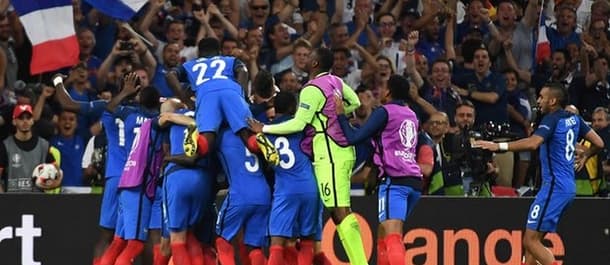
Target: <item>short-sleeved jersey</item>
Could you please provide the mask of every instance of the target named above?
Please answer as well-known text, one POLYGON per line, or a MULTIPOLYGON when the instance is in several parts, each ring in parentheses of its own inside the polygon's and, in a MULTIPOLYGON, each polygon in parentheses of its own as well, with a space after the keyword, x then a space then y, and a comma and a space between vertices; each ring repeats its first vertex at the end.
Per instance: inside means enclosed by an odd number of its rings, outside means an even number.
MULTIPOLYGON (((267 135, 277 149, 280 155, 280 164, 274 168, 275 174, 275 180, 274 195, 302 194, 303 193, 317 193, 317 187, 312 164, 308 156, 301 150, 300 143, 304 136, 303 132, 283 136, 273 135, 267 135)), ((279 123, 287 120, 291 118, 290 116, 283 116, 274 120, 273 123, 279 123)))
POLYGON ((222 128, 219 132, 218 145, 219 157, 229 183, 229 190, 228 195, 233 205, 269 205, 271 200, 270 188, 262 171, 263 167, 261 159, 246 148, 241 139, 228 128, 222 128))
POLYGON ((575 162, 575 148, 579 137, 583 137, 590 131, 590 127, 583 121, 581 117, 563 110, 558 110, 545 116, 538 127, 534 134, 544 138, 544 142, 540 147, 540 156, 542 171, 543 185, 549 185, 553 192, 575 193, 575 172, 574 168, 575 162))
POLYGON ((233 57, 227 56, 216 56, 208 58, 204 57, 186 62, 182 65, 184 71, 191 85, 192 90, 196 92, 196 96, 198 97, 212 91, 224 89, 237 89, 242 92, 241 86, 237 82, 235 72, 236 68, 243 65, 240 61, 233 57))
POLYGON ((127 158, 127 154, 125 148, 125 131, 124 122, 120 119, 116 117, 110 112, 104 111, 102 118, 102 122, 107 140, 107 153, 105 173, 106 177, 120 177, 123 171, 123 168, 127 158))
MULTIPOLYGON (((133 145, 134 140, 139 134, 141 125, 143 124, 146 119, 152 118, 158 115, 158 112, 147 111, 141 108, 131 107, 119 107, 115 112, 115 116, 119 118, 123 123, 122 125, 124 129, 123 135, 124 137, 124 145, 125 153, 129 154, 133 145)), ((119 124, 119 129, 121 126, 119 124)))

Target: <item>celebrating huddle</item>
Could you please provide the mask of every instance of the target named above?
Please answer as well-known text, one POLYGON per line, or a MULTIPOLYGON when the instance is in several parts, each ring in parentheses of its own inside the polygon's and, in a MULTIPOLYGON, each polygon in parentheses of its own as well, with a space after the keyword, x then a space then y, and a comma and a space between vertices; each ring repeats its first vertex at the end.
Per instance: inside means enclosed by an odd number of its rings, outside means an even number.
MULTIPOLYGON (((329 73, 333 62, 331 52, 324 48, 316 49, 308 66, 313 79, 306 84, 299 95, 286 92, 261 93, 250 105, 246 100, 248 73, 243 63, 233 57, 219 55, 219 42, 214 39, 203 39, 199 44, 199 58, 185 63, 180 68, 167 72, 167 80, 177 98, 161 99, 153 87, 140 87, 137 75, 130 73, 124 76, 120 93, 109 102, 83 103, 72 101, 63 86, 62 75, 53 79, 61 104, 86 112, 93 106, 105 105, 102 122, 108 142, 105 186, 100 217, 102 236, 96 250, 98 254, 97 264, 131 264, 143 251, 146 240, 154 243, 153 264, 168 264, 171 256, 174 264, 216 264, 216 259, 222 264, 236 264, 234 246, 238 246, 241 264, 330 264, 320 247, 323 208, 329 211, 351 264, 367 264, 357 219, 350 209, 350 180, 356 159, 354 145, 374 138, 375 153, 373 159, 382 179, 380 201, 384 201, 380 214, 387 247, 387 259, 393 264, 404 264, 404 246, 400 240, 404 220, 419 198, 421 189, 421 172, 415 160, 418 120, 404 102, 408 96, 409 81, 399 76, 392 76, 388 90, 381 91, 385 105, 374 112, 375 118, 358 130, 351 127, 345 114, 354 111, 360 104, 357 94, 339 78, 329 73), (220 209, 216 210, 217 178, 224 175, 228 184, 228 192, 220 209), (264 253, 268 246, 268 260, 264 253)), ((254 91, 274 90, 272 76, 260 71, 253 83, 254 91)))

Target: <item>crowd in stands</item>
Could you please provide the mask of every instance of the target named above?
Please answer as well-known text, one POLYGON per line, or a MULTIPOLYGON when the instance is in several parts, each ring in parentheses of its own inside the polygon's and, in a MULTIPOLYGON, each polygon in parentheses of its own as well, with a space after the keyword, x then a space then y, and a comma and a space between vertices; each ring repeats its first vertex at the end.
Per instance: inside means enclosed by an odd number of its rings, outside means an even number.
MULTIPOLYGON (((272 73, 279 90, 297 93, 309 78, 306 66, 313 47, 331 47, 334 58, 332 74, 339 76, 357 92, 362 104, 351 119, 355 125, 364 123, 378 102, 379 91, 395 73, 407 76, 411 83, 409 104, 418 116, 424 136, 429 138, 438 169, 426 178, 431 182, 434 174, 440 172, 447 192, 449 178, 443 164, 449 161, 443 136, 490 124, 509 124, 513 137, 525 137, 536 129, 536 98, 542 86, 547 82, 562 83, 569 95, 568 103, 605 139, 610 139, 609 115, 610 93, 610 3, 605 0, 461 0, 150 0, 131 21, 118 21, 107 16, 80 0, 73 0, 74 23, 80 49, 80 63, 60 71, 66 75, 64 83, 73 100, 84 102, 110 98, 118 93, 123 76, 132 71, 138 74, 142 86, 154 86, 162 97, 172 97, 173 93, 166 79, 166 73, 197 56, 197 41, 210 36, 221 40, 222 54, 234 56, 247 65, 251 81, 261 70, 272 73), (536 46, 540 30, 544 30, 551 46, 551 55, 537 61, 536 46)), ((28 118, 16 115, 19 105, 29 105, 34 135, 60 151, 64 187, 100 187, 103 179, 104 134, 100 124, 101 110, 72 112, 61 108, 47 75, 30 75, 31 46, 19 18, 8 0, 0 0, 0 139, 15 138, 15 127, 28 118)), ((529 153, 497 154, 489 164, 490 183, 494 186, 518 188, 535 185, 536 158, 529 153)), ((589 195, 605 195, 605 179, 610 173, 610 152, 602 152, 586 170, 578 174, 592 189, 589 195)), ((0 146, 0 168, 5 169, 16 162, 6 140, 0 146)), ((6 191, 7 170, 3 170, 3 186, 6 191)), ((581 143, 576 151, 586 148, 587 143, 581 143)), ((65 188, 66 192, 84 190, 65 188)))

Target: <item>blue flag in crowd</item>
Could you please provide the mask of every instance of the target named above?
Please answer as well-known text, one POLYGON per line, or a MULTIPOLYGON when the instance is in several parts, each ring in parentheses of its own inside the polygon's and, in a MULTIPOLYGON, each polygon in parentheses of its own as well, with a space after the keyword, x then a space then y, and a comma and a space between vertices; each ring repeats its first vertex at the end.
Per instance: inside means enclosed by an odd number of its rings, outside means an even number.
POLYGON ((127 21, 131 19, 148 1, 146 0, 85 0, 93 7, 106 15, 120 20, 127 21))

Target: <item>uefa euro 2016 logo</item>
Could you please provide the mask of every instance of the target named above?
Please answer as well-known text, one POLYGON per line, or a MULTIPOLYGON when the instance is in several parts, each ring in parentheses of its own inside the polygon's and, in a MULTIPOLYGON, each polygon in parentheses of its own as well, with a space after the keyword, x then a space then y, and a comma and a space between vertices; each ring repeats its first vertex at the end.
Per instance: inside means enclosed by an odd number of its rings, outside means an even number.
POLYGON ((404 147, 408 149, 414 146, 417 133, 416 127, 413 121, 406 119, 401 124, 399 131, 401 142, 404 147))
POLYGON ((411 120, 405 119, 401 124, 399 130, 399 134, 401 142, 405 149, 395 151, 394 155, 398 156, 407 161, 416 161, 413 153, 409 152, 409 149, 414 148, 417 135, 417 131, 415 123, 411 120))

